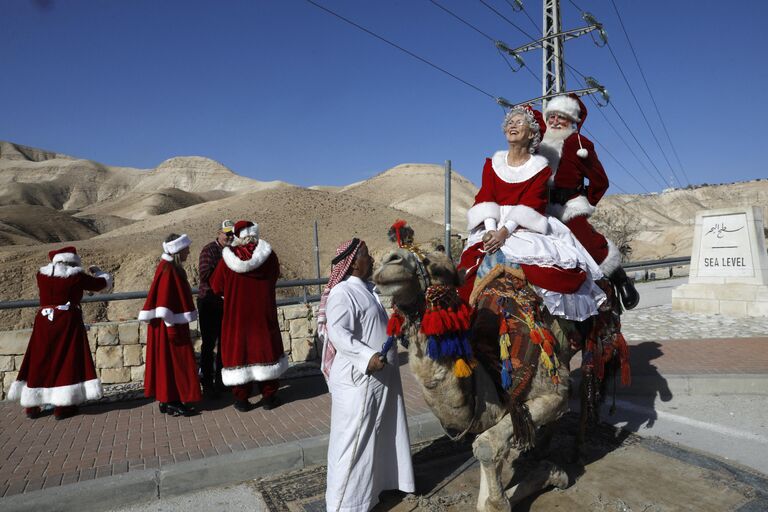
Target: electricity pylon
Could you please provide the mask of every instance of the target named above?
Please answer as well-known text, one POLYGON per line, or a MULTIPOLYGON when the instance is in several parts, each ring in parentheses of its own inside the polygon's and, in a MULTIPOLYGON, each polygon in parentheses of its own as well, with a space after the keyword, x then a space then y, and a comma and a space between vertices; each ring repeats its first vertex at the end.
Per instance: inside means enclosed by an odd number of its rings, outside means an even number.
POLYGON ((582 18, 588 24, 584 28, 561 31, 560 0, 543 0, 543 37, 537 40, 513 49, 501 41, 495 41, 497 48, 512 56, 521 68, 525 64, 520 54, 531 50, 542 49, 542 96, 521 102, 512 103, 503 98, 497 98, 497 102, 504 107, 510 108, 516 104, 533 104, 541 102, 545 108, 546 103, 551 97, 568 92, 580 96, 588 94, 599 93, 602 98, 602 104, 607 104, 609 97, 607 91, 597 80, 588 76, 584 78, 587 87, 582 89, 567 91, 565 79, 564 45, 565 41, 591 33, 594 43, 600 47, 607 43, 607 37, 602 24, 598 22, 594 16, 586 12, 582 13, 582 18))

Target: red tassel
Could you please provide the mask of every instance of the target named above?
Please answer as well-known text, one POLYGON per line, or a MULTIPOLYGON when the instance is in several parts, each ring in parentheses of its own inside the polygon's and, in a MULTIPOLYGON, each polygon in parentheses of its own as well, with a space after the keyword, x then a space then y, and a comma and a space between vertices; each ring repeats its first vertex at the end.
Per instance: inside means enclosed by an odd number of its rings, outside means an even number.
POLYGON ((397 336, 401 335, 404 318, 395 310, 390 317, 388 322, 387 329, 387 336, 397 336))
POLYGON ((432 309, 425 312, 422 321, 421 332, 428 336, 444 334, 445 330, 443 322, 439 313, 437 310, 432 309))
POLYGON ((538 330, 539 329, 534 329, 530 331, 530 337, 532 342, 538 345, 542 343, 542 339, 541 335, 538 330))
POLYGON ((619 354, 621 369, 621 380, 622 386, 629 386, 631 383, 631 370, 629 358, 629 348, 625 339, 621 333, 618 333, 615 340, 619 354))

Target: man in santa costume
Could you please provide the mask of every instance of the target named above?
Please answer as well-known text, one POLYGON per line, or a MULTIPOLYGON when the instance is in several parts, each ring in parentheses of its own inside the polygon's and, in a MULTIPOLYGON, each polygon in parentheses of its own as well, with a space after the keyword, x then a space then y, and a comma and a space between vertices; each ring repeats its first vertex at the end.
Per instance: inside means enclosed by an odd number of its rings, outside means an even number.
POLYGON ((211 290, 224 298, 224 312, 221 337, 222 359, 222 383, 231 387, 235 398, 235 408, 243 412, 249 410, 252 405, 248 402, 252 382, 260 382, 263 408, 269 410, 280 404, 276 393, 279 387, 279 376, 288 368, 287 359, 284 353, 277 315, 276 296, 276 283, 280 274, 280 267, 278 258, 267 241, 259 239, 259 226, 253 222, 241 220, 234 225, 234 239, 230 246, 223 249, 222 258, 210 279, 211 290))
POLYGON ((17 379, 11 386, 8 395, 9 400, 19 400, 29 418, 38 417, 44 404, 54 405, 54 416, 58 420, 77 414, 77 405, 89 400, 102 398, 102 386, 95 369, 82 316, 80 304, 84 291, 97 291, 111 288, 112 280, 110 275, 93 266, 89 270, 93 275, 86 274, 81 267, 81 261, 74 247, 69 246, 48 253, 51 263, 40 268, 37 277, 40 299, 40 307, 35 317, 32 333, 17 379))
POLYGON ((621 255, 616 245, 595 230, 588 220, 595 210, 596 206, 609 187, 608 178, 591 141, 579 133, 587 115, 587 108, 575 94, 555 96, 547 104, 544 110, 547 126, 539 151, 548 161, 554 177, 550 179, 550 206, 548 212, 564 222, 598 264, 605 275, 609 277, 616 287, 626 310, 634 308, 639 301, 639 294, 621 266, 621 255), (585 179, 589 182, 586 186, 585 179))
POLYGON ((175 416, 190 416, 196 414, 196 410, 188 404, 202 400, 193 346, 190 334, 189 323, 197 318, 190 286, 182 264, 189 257, 191 241, 187 235, 170 234, 163 244, 163 252, 144 305, 138 317, 140 321, 148 322, 144 387, 145 396, 158 398, 160 411, 175 416))

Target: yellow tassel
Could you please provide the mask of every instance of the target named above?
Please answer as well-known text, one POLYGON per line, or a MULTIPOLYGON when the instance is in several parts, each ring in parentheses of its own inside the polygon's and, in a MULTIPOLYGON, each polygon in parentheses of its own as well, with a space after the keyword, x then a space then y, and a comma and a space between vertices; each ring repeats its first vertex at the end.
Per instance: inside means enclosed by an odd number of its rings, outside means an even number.
POLYGON ((510 355, 508 349, 511 345, 511 341, 509 335, 505 333, 501 335, 499 339, 500 347, 500 356, 502 361, 509 359, 510 355))
POLYGON ((454 362, 453 371, 454 375, 459 378, 465 378, 471 375, 472 371, 469 365, 465 362, 463 358, 459 358, 454 362))
POLYGON ((552 362, 547 354, 543 351, 541 351, 540 354, 540 361, 544 366, 546 369, 551 371, 554 367, 552 362))

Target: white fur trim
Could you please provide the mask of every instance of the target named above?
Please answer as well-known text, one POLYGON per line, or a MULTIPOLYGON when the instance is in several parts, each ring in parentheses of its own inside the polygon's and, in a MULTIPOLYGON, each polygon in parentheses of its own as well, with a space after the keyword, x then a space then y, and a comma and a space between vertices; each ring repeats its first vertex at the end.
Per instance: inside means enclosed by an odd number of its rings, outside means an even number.
POLYGON ((173 262, 174 260, 173 256, 170 254, 165 253, 161 254, 161 259, 168 262, 173 262))
POLYGON ((497 151, 492 158, 492 166, 495 173, 504 181, 508 183, 520 183, 526 181, 548 166, 547 159, 539 155, 532 155, 526 162, 519 166, 515 167, 507 164, 507 159, 508 151, 497 151))
POLYGON ((173 255, 190 246, 191 244, 191 240, 187 234, 183 234, 170 242, 163 242, 163 249, 165 253, 173 255))
POLYGON ((253 225, 246 228, 241 229, 239 234, 235 235, 239 238, 243 238, 249 236, 256 237, 254 238, 259 238, 259 225, 255 223, 253 225))
POLYGON ((551 111, 562 113, 568 116, 576 122, 579 122, 581 114, 578 102, 569 96, 565 95, 557 96, 549 100, 545 109, 544 110, 544 115, 546 118, 551 111))
POLYGON ((548 207, 548 212, 560 220, 565 223, 574 218, 580 216, 590 216, 595 212, 596 208, 589 203, 586 197, 581 195, 567 201, 565 205, 561 205, 550 203, 548 207))
MULTIPOLYGON (((246 273, 256 269, 262 265, 272 253, 272 249, 270 244, 264 240, 260 240, 249 260, 241 260, 229 247, 225 247, 222 252, 222 257, 228 267, 233 271, 237 273, 246 273)), ((241 230, 243 233, 245 230, 241 230)))
POLYGON ((52 263, 75 263, 78 267, 81 263, 81 259, 77 254, 73 253, 60 253, 55 255, 52 259, 52 263))
POLYGON ((188 312, 176 313, 165 307, 158 307, 151 310, 143 310, 139 312, 138 319, 139 321, 148 322, 156 318, 162 319, 168 326, 178 324, 188 323, 197 319, 199 313, 195 310, 188 312))
POLYGON ((468 225, 467 230, 470 231, 477 226, 484 223, 485 220, 490 218, 498 221, 500 214, 500 208, 498 204, 494 202, 481 202, 483 203, 478 203, 471 207, 467 212, 468 225))
POLYGON ((80 266, 73 267, 61 262, 56 262, 40 267, 39 272, 44 275, 51 277, 62 278, 68 278, 84 271, 80 266))
POLYGON ((49 404, 56 406, 66 406, 77 405, 89 400, 96 400, 102 398, 103 394, 101 382, 98 378, 76 384, 46 388, 28 388, 26 381, 13 381, 8 394, 8 400, 19 400, 22 407, 37 407, 49 404))
POLYGON ((104 292, 102 293, 107 293, 111 292, 114 284, 112 275, 106 272, 99 269, 93 275, 97 278, 101 278, 106 279, 107 285, 99 291, 104 292))
POLYGON ((236 386, 255 381, 260 381, 273 380, 278 378, 288 369, 288 361, 284 354, 276 363, 270 364, 255 364, 233 368, 222 368, 222 383, 226 386, 236 386))
POLYGON ((621 267, 621 254, 617 246, 609 240, 607 240, 608 244, 608 253, 605 259, 599 264, 600 268, 605 275, 609 276, 616 270, 621 267))
POLYGON ((548 231, 548 223, 546 217, 532 208, 525 205, 515 205, 507 212, 505 212, 504 219, 505 221, 512 220, 520 226, 545 235, 548 231))

